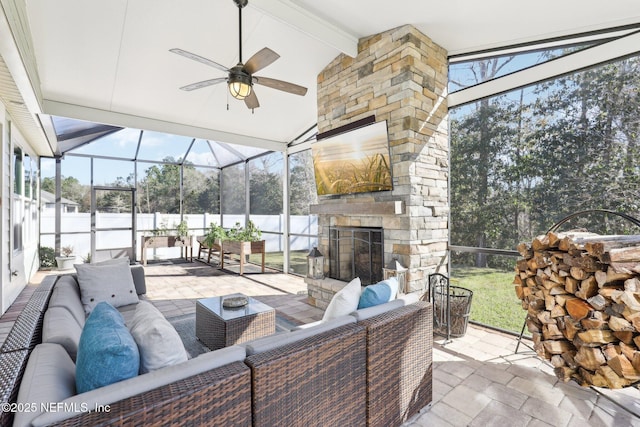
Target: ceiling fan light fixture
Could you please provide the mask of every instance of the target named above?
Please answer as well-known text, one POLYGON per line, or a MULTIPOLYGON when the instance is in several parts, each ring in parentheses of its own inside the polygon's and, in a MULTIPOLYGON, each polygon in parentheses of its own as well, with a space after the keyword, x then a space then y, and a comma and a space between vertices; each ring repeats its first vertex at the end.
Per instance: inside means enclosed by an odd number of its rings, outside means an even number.
POLYGON ((247 60, 245 65, 242 60, 242 9, 248 4, 248 0, 233 0, 238 8, 239 32, 238 30, 239 61, 236 66, 229 69, 219 63, 184 50, 177 48, 169 49, 172 52, 228 73, 228 77, 220 77, 206 80, 181 87, 181 90, 189 91, 214 85, 226 81, 228 85, 229 92, 233 98, 244 101, 246 106, 252 110, 260 106, 258 99, 252 88, 254 82, 260 85, 293 94, 303 96, 307 93, 307 88, 276 79, 255 76, 255 73, 270 65, 280 57, 277 53, 266 47, 257 52, 247 60))
POLYGON ((235 99, 242 100, 251 94, 252 88, 251 81, 251 77, 247 75, 241 74, 234 74, 232 72, 228 80, 228 86, 230 93, 235 99))

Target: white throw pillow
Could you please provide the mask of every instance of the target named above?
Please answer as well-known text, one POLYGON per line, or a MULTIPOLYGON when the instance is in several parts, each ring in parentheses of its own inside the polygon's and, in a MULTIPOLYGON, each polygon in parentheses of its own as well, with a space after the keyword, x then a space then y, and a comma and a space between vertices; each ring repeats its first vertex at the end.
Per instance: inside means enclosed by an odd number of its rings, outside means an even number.
POLYGON ((82 303, 87 317, 96 305, 101 302, 107 302, 117 308, 125 305, 138 303, 139 299, 135 287, 128 260, 123 258, 122 261, 111 264, 75 264, 82 303))
POLYGON ((357 277, 350 282, 342 289, 336 293, 330 302, 323 316, 322 321, 325 321, 349 314, 353 312, 357 309, 361 293, 362 292, 360 279, 357 277))
POLYGON ((383 281, 384 282, 388 284, 391 289, 391 295, 389 301, 391 301, 397 298, 398 293, 399 289, 399 285, 398 281, 396 277, 390 277, 390 278, 383 281))
POLYGON ((131 333, 138 346, 140 357, 140 372, 141 374, 186 361, 188 360, 188 356, 180 337, 172 325, 168 322, 157 308, 147 301, 140 301, 137 307, 133 318, 129 327, 131 333))

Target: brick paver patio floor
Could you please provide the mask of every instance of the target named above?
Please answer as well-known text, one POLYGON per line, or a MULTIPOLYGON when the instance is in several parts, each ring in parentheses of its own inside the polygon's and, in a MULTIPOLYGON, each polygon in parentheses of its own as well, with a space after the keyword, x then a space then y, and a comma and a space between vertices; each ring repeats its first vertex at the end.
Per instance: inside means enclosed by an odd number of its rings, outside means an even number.
MULTIPOLYGON (((528 348, 521 345, 518 354, 515 353, 516 340, 513 336, 470 325, 465 335, 446 344, 436 335, 434 350, 433 404, 406 423, 405 427, 450 426, 529 426, 613 426, 640 426, 640 391, 635 387, 614 391, 580 387, 574 382, 564 383, 556 378, 550 365, 542 361, 528 348)), ((145 268, 147 283, 147 299, 152 301, 168 318, 195 312, 195 303, 197 299, 240 292, 258 299, 275 308, 278 314, 295 323, 306 323, 320 319, 323 314, 321 310, 306 304, 306 286, 301 277, 273 272, 261 274, 250 266, 243 277, 232 272, 238 267, 230 264, 226 272, 198 261, 191 263, 180 260, 149 263, 145 268)), ((6 333, 24 301, 46 273, 37 274, 32 285, 27 287, 19 299, 0 320, 0 342, 6 333)))

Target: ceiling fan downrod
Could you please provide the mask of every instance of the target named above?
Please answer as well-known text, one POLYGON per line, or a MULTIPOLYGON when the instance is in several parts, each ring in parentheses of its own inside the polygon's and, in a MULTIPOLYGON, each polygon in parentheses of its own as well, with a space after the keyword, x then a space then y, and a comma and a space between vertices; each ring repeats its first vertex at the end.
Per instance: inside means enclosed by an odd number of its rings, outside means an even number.
POLYGON ((238 30, 239 38, 239 63, 242 63, 242 9, 248 4, 248 0, 233 0, 236 5, 237 5, 239 12, 239 32, 238 30))

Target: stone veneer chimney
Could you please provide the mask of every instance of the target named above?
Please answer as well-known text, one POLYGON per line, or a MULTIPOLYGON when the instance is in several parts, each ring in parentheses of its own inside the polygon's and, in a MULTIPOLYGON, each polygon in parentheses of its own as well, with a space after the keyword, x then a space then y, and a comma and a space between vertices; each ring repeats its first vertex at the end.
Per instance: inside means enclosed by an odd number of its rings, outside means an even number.
MULTIPOLYGON (((310 210, 319 216, 319 249, 326 255, 328 251, 329 226, 384 227, 384 265, 388 264, 395 256, 409 270, 408 281, 412 291, 425 289, 428 274, 436 271, 447 272, 448 215, 449 211, 448 188, 448 118, 446 98, 447 90, 447 53, 429 38, 409 24, 359 40, 358 57, 352 58, 343 54, 334 59, 318 76, 318 132, 322 133, 373 115, 376 122, 387 121, 394 187, 392 191, 323 198, 310 210)), ((310 284, 310 303, 319 297, 312 293, 310 284)), ((319 307, 326 307, 326 303, 318 303, 319 307)))

